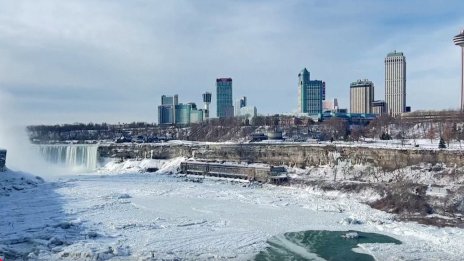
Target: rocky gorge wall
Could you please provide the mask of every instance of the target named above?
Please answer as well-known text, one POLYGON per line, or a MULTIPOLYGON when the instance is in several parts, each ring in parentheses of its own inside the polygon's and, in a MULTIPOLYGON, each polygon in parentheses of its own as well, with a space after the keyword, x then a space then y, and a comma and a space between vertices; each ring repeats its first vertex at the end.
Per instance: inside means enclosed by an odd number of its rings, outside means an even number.
POLYGON ((451 167, 464 167, 464 153, 460 151, 448 150, 391 149, 387 148, 377 148, 327 145, 279 144, 201 144, 189 145, 181 144, 177 145, 169 144, 107 144, 98 146, 99 156, 103 158, 142 158, 165 159, 182 156, 208 160, 227 161, 239 161, 253 163, 264 163, 274 165, 285 165, 298 167, 317 166, 330 164, 335 165, 339 162, 349 161, 353 164, 359 164, 372 165, 390 171, 409 166, 425 163, 437 164, 441 163, 451 167))

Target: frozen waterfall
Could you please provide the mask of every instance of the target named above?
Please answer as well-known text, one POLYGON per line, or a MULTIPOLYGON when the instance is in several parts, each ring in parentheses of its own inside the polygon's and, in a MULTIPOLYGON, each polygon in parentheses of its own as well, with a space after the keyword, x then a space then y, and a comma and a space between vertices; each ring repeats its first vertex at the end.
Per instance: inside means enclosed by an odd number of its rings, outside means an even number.
POLYGON ((45 160, 49 162, 63 166, 68 167, 79 170, 95 170, 98 166, 98 145, 74 144, 64 144, 60 145, 39 145, 40 153, 45 160))

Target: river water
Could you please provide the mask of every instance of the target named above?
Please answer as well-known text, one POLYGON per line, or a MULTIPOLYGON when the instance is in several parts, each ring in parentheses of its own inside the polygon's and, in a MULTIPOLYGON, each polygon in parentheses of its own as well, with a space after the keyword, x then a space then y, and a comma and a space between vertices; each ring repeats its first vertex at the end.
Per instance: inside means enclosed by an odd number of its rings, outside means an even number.
POLYGON ((267 241, 269 245, 266 249, 258 254, 255 259, 256 261, 269 260, 313 260, 368 261, 375 261, 374 257, 368 254, 364 253, 355 252, 355 249, 359 248, 360 244, 377 244, 381 243, 402 244, 399 240, 385 235, 374 233, 368 233, 357 231, 323 231, 313 230, 315 231, 292 232, 273 237, 267 241))

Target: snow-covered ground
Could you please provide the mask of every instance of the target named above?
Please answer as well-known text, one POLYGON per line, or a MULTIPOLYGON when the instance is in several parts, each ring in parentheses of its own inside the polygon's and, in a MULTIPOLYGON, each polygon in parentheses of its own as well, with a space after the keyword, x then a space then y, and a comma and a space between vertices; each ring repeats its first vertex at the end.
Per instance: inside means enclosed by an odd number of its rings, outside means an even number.
MULTIPOLYGON (((395 221, 392 215, 371 208, 357 200, 367 200, 376 194, 350 195, 339 193, 325 193, 314 189, 285 187, 266 185, 262 187, 249 186, 245 183, 228 180, 206 179, 201 183, 191 182, 184 177, 161 174, 175 171, 182 157, 169 161, 152 161, 121 163, 111 163, 99 172, 75 176, 64 172, 62 177, 52 182, 37 182, 20 190, 12 190, 5 194, 0 194, 0 255, 8 256, 12 260, 26 257, 33 260, 126 260, 177 259, 201 260, 210 258, 221 259, 231 258, 239 260, 250 259, 267 246, 266 240, 285 232, 311 230, 354 230, 384 234, 400 240, 404 244, 367 244, 358 248, 375 256, 376 260, 461 260, 464 255, 464 230, 456 228, 440 228, 412 223, 395 221), (155 174, 142 173, 138 172, 146 166, 161 169, 155 174)), ((14 180, 20 184, 35 181, 34 177, 14 180)))

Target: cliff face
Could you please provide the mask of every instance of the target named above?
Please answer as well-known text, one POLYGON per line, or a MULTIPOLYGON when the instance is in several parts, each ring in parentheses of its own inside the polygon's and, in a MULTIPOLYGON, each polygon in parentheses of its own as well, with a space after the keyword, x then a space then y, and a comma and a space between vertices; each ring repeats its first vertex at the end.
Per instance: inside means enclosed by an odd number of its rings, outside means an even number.
POLYGON ((284 165, 300 167, 327 165, 336 165, 340 162, 350 162, 354 164, 372 165, 387 171, 391 171, 409 166, 425 163, 437 164, 442 163, 448 166, 464 167, 464 154, 459 151, 437 150, 409 150, 361 147, 304 145, 270 144, 232 144, 186 145, 140 144, 111 144, 99 146, 98 150, 100 157, 123 158, 146 158, 167 159, 182 156, 202 159, 224 161, 243 161, 253 163, 265 163, 273 165, 284 165))

